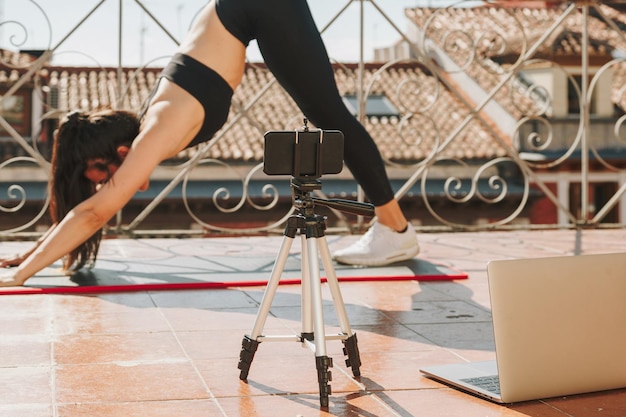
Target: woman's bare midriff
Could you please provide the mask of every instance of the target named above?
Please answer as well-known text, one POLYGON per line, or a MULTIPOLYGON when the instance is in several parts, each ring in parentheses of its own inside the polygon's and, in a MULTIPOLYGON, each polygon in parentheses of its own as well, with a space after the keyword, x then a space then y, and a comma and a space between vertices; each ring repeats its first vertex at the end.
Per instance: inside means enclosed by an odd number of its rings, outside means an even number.
POLYGON ((223 26, 215 10, 214 2, 210 2, 198 16, 191 29, 184 43, 180 45, 178 51, 194 58, 215 71, 235 90, 242 80, 245 66, 246 47, 223 26))

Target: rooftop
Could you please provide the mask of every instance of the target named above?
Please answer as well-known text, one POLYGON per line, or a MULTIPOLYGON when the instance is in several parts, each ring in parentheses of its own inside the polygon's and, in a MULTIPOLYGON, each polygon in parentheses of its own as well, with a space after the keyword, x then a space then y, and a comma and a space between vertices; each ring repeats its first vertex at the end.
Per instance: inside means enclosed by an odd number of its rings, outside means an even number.
MULTIPOLYGON (((456 281, 422 282, 410 281, 344 282, 340 284, 350 323, 358 335, 362 365, 359 379, 345 367, 339 341, 327 341, 328 353, 334 360, 332 388, 329 410, 320 409, 314 358, 310 351, 292 343, 264 343, 259 348, 246 383, 240 381, 237 366, 242 337, 251 331, 264 287, 247 287, 186 291, 142 291, 87 295, 79 294, 4 295, 0 304, 0 349, 0 410, 3 417, 76 416, 204 416, 339 416, 588 417, 593 416, 622 417, 626 408, 626 389, 499 406, 440 384, 421 376, 419 369, 424 366, 495 358, 485 266, 490 260, 624 251, 625 230, 560 230, 421 234, 422 253, 418 257, 468 272, 470 278, 456 281)), ((266 328, 299 330, 300 285, 280 285, 266 328)), ((272 252, 281 237, 265 237, 267 245, 250 246, 250 255, 272 252)), ((353 240, 355 235, 329 238, 330 251, 353 240)), ((203 243, 228 251, 224 238, 211 238, 203 243)), ((24 243, 15 241, 2 243, 2 252, 17 250, 24 243)), ((194 240, 181 240, 193 253, 199 249, 194 240)), ((324 304, 331 304, 328 288, 323 285, 324 304)), ((177 272, 174 261, 167 272, 177 272)), ((332 329, 334 318, 329 315, 328 326, 332 329)), ((134 253, 120 254, 131 259, 134 253)))

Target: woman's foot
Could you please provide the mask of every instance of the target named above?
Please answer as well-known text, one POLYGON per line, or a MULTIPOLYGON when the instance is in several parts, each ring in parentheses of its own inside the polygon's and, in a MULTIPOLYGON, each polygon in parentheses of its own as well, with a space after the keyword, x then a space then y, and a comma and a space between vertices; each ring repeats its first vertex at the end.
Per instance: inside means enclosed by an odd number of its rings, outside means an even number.
POLYGON ((398 232, 382 224, 375 222, 371 228, 355 243, 345 248, 335 251, 333 258, 338 262, 345 264, 372 266, 382 266, 410 259, 416 256, 419 252, 419 246, 414 228, 409 222, 406 229, 402 232, 398 232))

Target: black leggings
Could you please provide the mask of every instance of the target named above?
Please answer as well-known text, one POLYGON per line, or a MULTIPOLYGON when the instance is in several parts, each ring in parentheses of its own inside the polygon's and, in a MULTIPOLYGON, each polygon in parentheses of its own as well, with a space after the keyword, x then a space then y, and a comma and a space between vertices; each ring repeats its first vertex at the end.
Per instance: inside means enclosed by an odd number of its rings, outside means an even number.
POLYGON ((379 206, 391 201, 394 197, 379 150, 372 138, 363 126, 348 110, 342 100, 337 88, 333 70, 324 44, 305 0, 216 0, 217 13, 222 23, 229 31, 246 45, 253 39, 257 40, 258 46, 267 66, 280 84, 291 96, 307 118, 320 129, 336 129, 344 133, 344 161, 373 204, 379 206))

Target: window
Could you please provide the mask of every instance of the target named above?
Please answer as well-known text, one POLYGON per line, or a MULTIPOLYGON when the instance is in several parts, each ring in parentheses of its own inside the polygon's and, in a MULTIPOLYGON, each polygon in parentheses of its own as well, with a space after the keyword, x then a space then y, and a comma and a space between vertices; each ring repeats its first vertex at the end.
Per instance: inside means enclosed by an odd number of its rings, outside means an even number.
MULTIPOLYGON (((619 184, 614 182, 593 182, 588 185, 588 218, 591 219, 603 208, 618 191, 619 184)), ((577 218, 581 218, 582 214, 581 210, 582 190, 581 183, 571 182, 569 192, 569 206, 572 212, 577 218)), ((600 221, 600 223, 617 223, 620 221, 619 217, 619 204, 610 209, 606 215, 600 221)))
MULTIPOLYGON (((589 113, 596 116, 612 117, 615 110, 614 104, 611 99, 611 92, 613 77, 611 71, 607 71, 596 82, 594 89, 591 93, 591 99, 589 113)), ((580 114, 580 98, 571 81, 568 84, 569 114, 575 115, 580 114)), ((582 75, 573 75, 573 77, 582 91, 582 75)), ((595 74, 589 74, 588 81, 591 81, 595 74)))
MULTIPOLYGON (((383 117, 400 116, 399 112, 391 102, 385 95, 371 95, 367 97, 365 113, 367 117, 383 117)), ((347 107, 354 116, 357 116, 359 107, 356 95, 344 95, 343 100, 347 107)))

